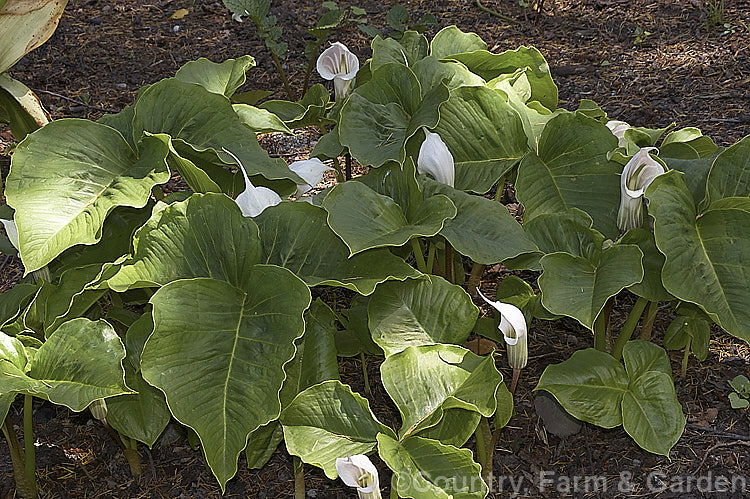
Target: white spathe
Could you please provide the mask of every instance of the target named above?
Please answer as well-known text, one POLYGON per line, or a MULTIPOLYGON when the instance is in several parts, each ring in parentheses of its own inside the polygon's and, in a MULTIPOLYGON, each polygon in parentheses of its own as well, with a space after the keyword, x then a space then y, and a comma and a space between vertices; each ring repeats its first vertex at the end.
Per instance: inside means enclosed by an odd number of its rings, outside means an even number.
POLYGON ((305 184, 298 184, 296 195, 297 198, 310 191, 319 183, 322 181, 325 171, 334 169, 326 165, 319 158, 312 158, 307 160, 297 161, 288 166, 289 168, 306 182, 305 184))
POLYGON ((274 191, 266 187, 260 186, 255 186, 251 183, 245 170, 241 162, 235 155, 225 148, 221 149, 234 159, 243 175, 245 183, 245 190, 236 197, 235 201, 241 211, 243 216, 248 217, 254 217, 263 212, 266 208, 280 204, 282 200, 280 196, 274 191))
POLYGON ((477 291, 484 301, 497 310, 500 314, 500 323, 498 328, 502 333, 507 346, 507 354, 509 365, 515 370, 523 369, 526 365, 528 360, 528 332, 526 320, 522 311, 514 305, 490 300, 477 288, 477 291))
POLYGON ((357 489, 360 498, 380 498, 379 479, 377 468, 373 464, 367 456, 359 454, 336 459, 335 464, 336 470, 339 476, 346 485, 357 489))
POLYGON ((431 175, 437 181, 450 186, 454 188, 455 174, 455 168, 454 159, 449 149, 442 139, 439 134, 431 132, 424 128, 425 138, 420 148, 417 161, 417 168, 419 173, 431 175))
POLYGON ((625 166, 621 174, 620 184, 621 190, 621 197, 617 220, 618 228, 623 232, 643 225, 643 195, 646 189, 655 178, 665 172, 664 167, 648 153, 654 150, 658 153, 658 149, 654 147, 643 147, 635 154, 625 166))
POLYGON ((345 45, 339 42, 334 42, 332 45, 321 53, 317 60, 316 68, 321 77, 325 79, 334 81, 334 87, 335 99, 339 100, 348 96, 349 92, 349 86, 359 70, 359 60, 345 45))
POLYGON ((14 220, 8 219, 0 219, 0 223, 2 223, 5 229, 7 235, 12 245, 18 250, 19 248, 19 236, 16 224, 15 224, 14 220))
POLYGON ((627 142, 624 137, 626 131, 631 128, 629 124, 623 121, 611 120, 606 123, 606 125, 612 133, 618 140, 618 147, 627 147, 627 142))

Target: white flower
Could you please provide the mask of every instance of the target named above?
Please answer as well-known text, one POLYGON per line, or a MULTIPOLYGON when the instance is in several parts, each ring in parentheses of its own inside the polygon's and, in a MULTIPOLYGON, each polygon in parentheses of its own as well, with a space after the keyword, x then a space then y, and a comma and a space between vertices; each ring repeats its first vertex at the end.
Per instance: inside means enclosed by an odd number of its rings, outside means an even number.
POLYGON ((266 187, 260 186, 256 187, 251 183, 245 170, 239 159, 232 153, 223 147, 222 150, 233 158, 238 165, 241 172, 242 172, 246 187, 244 191, 238 195, 235 201, 241 210, 243 216, 248 217, 254 217, 260 214, 268 207, 278 205, 282 200, 280 196, 274 191, 266 187))
POLYGON ((312 158, 307 160, 297 161, 288 166, 289 168, 307 183, 298 185, 296 196, 298 198, 313 189, 313 187, 322 181, 325 171, 334 169, 326 165, 319 158, 312 158))
POLYGON ((351 487, 356 487, 360 498, 380 499, 379 480, 377 468, 372 463, 368 457, 364 455, 354 455, 343 458, 337 458, 335 462, 336 470, 339 476, 345 484, 351 487))
POLYGON ((643 147, 635 154, 625 166, 621 174, 620 184, 621 188, 621 197, 617 220, 618 228, 623 232, 643 225, 643 205, 642 198, 646 189, 655 178, 665 172, 665 168, 648 153, 655 149, 658 155, 658 149, 653 147, 643 147))
POLYGON ((629 124, 623 121, 611 120, 606 123, 606 125, 612 133, 618 140, 618 147, 627 147, 627 142, 624 137, 625 132, 630 128, 631 128, 629 124))
POLYGON ((420 148, 417 161, 417 168, 420 174, 429 174, 437 181, 452 187, 454 186, 455 170, 454 159, 447 146, 441 138, 439 134, 430 132, 424 127, 425 139, 420 148))
POLYGON ((507 351, 509 364, 514 369, 523 369, 526 365, 528 358, 528 334, 526 320, 522 311, 514 305, 490 300, 477 288, 477 292, 485 301, 499 312, 501 317, 498 328, 502 333, 505 341, 508 346, 507 351))
POLYGON ((343 44, 339 42, 335 42, 327 49, 321 53, 317 60, 317 70, 321 77, 327 80, 333 80, 336 101, 345 98, 348 94, 351 81, 356 75, 359 69, 359 62, 357 57, 343 44))
POLYGON ((19 236, 16 224, 13 219, 0 219, 0 223, 2 223, 5 229, 7 235, 12 245, 17 249, 19 248, 19 236))

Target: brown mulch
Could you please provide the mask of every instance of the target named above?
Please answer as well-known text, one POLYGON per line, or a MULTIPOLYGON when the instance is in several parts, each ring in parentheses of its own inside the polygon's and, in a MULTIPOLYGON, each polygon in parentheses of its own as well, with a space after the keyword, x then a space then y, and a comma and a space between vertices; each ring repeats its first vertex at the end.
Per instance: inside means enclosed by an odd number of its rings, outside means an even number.
MULTIPOLYGON (((562 108, 575 109, 582 98, 596 100, 612 118, 654 128, 670 125, 699 127, 721 145, 728 145, 750 133, 750 1, 726 1, 725 27, 708 28, 701 0, 547 0, 537 25, 530 10, 528 24, 516 0, 483 0, 484 5, 520 21, 512 25, 477 8, 473 0, 401 1, 414 19, 430 11, 438 16, 438 28, 452 24, 480 34, 494 52, 532 44, 546 56, 559 87, 562 108)), ((581 433, 564 439, 546 433, 535 412, 533 389, 545 366, 568 358, 575 350, 592 345, 591 334, 570 318, 552 323, 536 322, 532 325, 529 364, 522 376, 516 396, 516 414, 502 435, 495 457, 495 497, 513 492, 510 478, 524 480, 518 497, 644 497, 705 497, 695 482, 688 493, 684 482, 700 475, 747 477, 747 492, 721 495, 725 497, 750 497, 750 420, 747 412, 729 408, 727 381, 738 374, 750 375, 750 352, 746 344, 718 331, 712 340, 708 360, 700 364, 692 357, 687 377, 674 379, 688 422, 686 432, 671 453, 671 460, 641 451, 621 428, 608 431, 586 425, 581 433), (607 477, 607 491, 565 488, 564 477, 607 477), (676 489, 655 493, 646 481, 652 470, 663 474, 676 489), (539 488, 540 473, 552 471, 553 485, 539 488), (634 487, 625 488, 629 476, 634 487), (674 484, 682 478, 683 489, 674 484)), ((283 86, 251 22, 233 22, 221 2, 202 0, 108 0, 71 0, 59 28, 50 41, 24 58, 11 72, 37 92, 54 117, 94 118, 132 103, 140 86, 174 74, 179 66, 198 57, 220 60, 251 53, 258 63, 242 90, 273 89, 275 98, 284 98, 283 86), (180 20, 169 17, 182 7, 190 12, 180 20)), ((132 477, 118 445, 89 415, 37 402, 35 425, 40 486, 44 497, 219 497, 217 484, 176 423, 150 452, 142 445, 143 475, 132 477)), ((237 477, 228 484, 227 496, 263 498, 291 497, 293 486, 291 460, 282 446, 263 470, 247 470, 242 456, 237 477)), ((285 63, 293 85, 298 88, 303 78, 303 28, 313 27, 319 3, 307 0, 272 1, 272 10, 283 27, 290 54, 285 63)), ((374 412, 386 422, 398 423, 398 415, 378 382, 378 359, 366 363, 374 392, 370 397, 374 412)), ((307 466, 308 497, 352 497, 351 490, 307 466)), ((263 146, 290 161, 304 157, 314 137, 291 142, 262 137, 263 146)), ((369 54, 369 39, 350 23, 333 38, 342 40, 364 60, 369 54)), ((0 290, 7 290, 22 277, 19 260, 0 256, 0 290)), ((12 473, 7 447, 0 443, 0 497, 13 497, 12 473)), ((382 28, 390 2, 364 1, 338 3, 366 8, 371 23, 382 28)), ((360 360, 344 358, 340 365, 343 379, 364 394, 360 360)), ((0 171, 6 176, 10 158, 1 151, 13 149, 8 131, 0 128, 0 171)), ((498 265, 485 273, 482 289, 490 293, 506 271, 498 265)), ((620 324, 631 301, 626 296, 615 309, 614 322, 620 324)), ((658 342, 669 322, 668 313, 661 313, 654 331, 658 342)), ((678 373, 681 354, 672 359, 678 373)), ((387 489, 388 477, 384 472, 380 480, 387 489)), ((12 416, 20 423, 17 406, 12 416)))

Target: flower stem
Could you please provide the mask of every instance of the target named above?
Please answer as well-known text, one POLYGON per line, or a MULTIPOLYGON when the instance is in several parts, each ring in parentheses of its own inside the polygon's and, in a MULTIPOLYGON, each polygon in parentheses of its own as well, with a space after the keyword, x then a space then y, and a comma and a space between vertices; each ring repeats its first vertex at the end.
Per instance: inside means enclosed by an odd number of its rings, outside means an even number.
POLYGON ((594 323, 594 347, 598 350, 604 352, 606 351, 607 337, 607 332, 609 324, 610 315, 613 304, 613 298, 610 298, 606 303, 601 313, 594 323))
POLYGON ((455 283, 455 275, 453 263, 453 251, 451 245, 446 238, 445 243, 445 279, 451 283, 455 283))
POLYGON ((657 313, 658 313, 659 305, 658 301, 650 301, 645 313, 645 319, 642 325, 640 333, 640 339, 650 341, 651 339, 653 327, 657 313))
POLYGON ((391 483, 390 494, 390 499, 398 499, 399 497, 396 486, 397 478, 396 474, 394 473, 392 477, 391 483))
POLYGON ((305 499, 306 495, 306 490, 304 478, 304 465, 299 457, 294 456, 293 458, 294 478, 295 476, 294 485, 294 499, 305 499))
POLYGON ((495 448, 491 446, 493 440, 488 418, 482 417, 475 433, 476 440, 477 456, 481 469, 482 478, 489 485, 491 482, 493 457, 495 448))
POLYGON ((35 452, 32 414, 33 408, 32 404, 33 400, 32 395, 24 394, 23 424, 25 456, 25 472, 26 478, 31 488, 36 492, 35 463, 35 452))
POLYGON ((619 335, 612 349, 611 353, 614 358, 619 361, 622 357, 622 353, 625 345, 630 339, 648 302, 645 298, 639 297, 629 314, 627 319, 621 330, 619 335))
POLYGON ((502 197, 504 193, 505 181, 505 177, 503 176, 498 180, 494 200, 500 203, 501 203, 502 197))
POLYGON ((296 100, 294 96, 287 77, 280 60, 273 50, 269 48, 273 61, 277 68, 284 84, 287 95, 292 102, 296 100))
POLYGON ((317 55, 320 48, 324 40, 323 38, 320 38, 314 49, 311 53, 310 59, 309 59, 305 74, 303 86, 302 95, 303 95, 308 91, 310 77, 316 60, 315 55, 317 55))
POLYGON ((428 273, 432 274, 434 270, 435 256, 436 256, 437 246, 434 241, 431 241, 429 245, 428 257, 426 267, 428 273))
POLYGON ((513 395, 517 385, 520 375, 521 369, 517 369, 513 368, 513 374, 511 384, 509 388, 509 392, 513 395))
POLYGON ((365 357, 364 352, 360 352, 360 356, 362 364, 362 370, 363 374, 365 391, 367 395, 371 395, 372 393, 367 370, 366 358, 365 357))
POLYGON ((689 339, 685 349, 682 361, 681 370, 681 377, 686 377, 689 360, 689 355, 691 350, 692 344, 692 339, 689 339))
POLYGON ((466 287, 468 292, 471 296, 476 297, 477 293, 476 288, 478 288, 481 282, 481 278, 485 268, 485 265, 474 262, 472 268, 466 287))
POLYGON ((415 236, 409 241, 412 247, 416 262, 418 270, 423 273, 427 273, 427 265, 425 261, 422 248, 419 241, 415 236))

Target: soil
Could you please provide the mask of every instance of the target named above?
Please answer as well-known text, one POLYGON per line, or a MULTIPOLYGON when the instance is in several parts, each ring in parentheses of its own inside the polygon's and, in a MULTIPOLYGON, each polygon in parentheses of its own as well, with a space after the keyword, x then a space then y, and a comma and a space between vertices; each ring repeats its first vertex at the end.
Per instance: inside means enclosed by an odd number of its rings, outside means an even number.
MULTIPOLYGON (((727 0, 723 22, 710 28, 702 0, 547 0, 540 16, 512 0, 483 0, 483 6, 516 20, 514 24, 479 9, 473 0, 401 1, 415 20, 427 12, 437 15, 438 24, 428 35, 451 23, 480 35, 494 52, 532 44, 546 56, 560 90, 561 106, 573 110, 584 97, 598 102, 611 118, 646 127, 697 126, 721 145, 728 145, 750 133, 750 1, 727 0)), ((691 357, 687 377, 674 379, 689 424, 669 459, 642 451, 622 429, 605 430, 585 424, 580 433, 562 439, 546 431, 536 412, 532 390, 546 365, 566 360, 575 350, 592 345, 591 334, 571 319, 551 323, 535 322, 530 333, 530 359, 516 391, 516 413, 502 434, 496 452, 492 496, 545 497, 702 497, 716 494, 724 476, 738 487, 721 497, 750 497, 750 419, 747 411, 733 410, 728 403, 728 380, 739 374, 750 375, 750 350, 747 345, 717 330, 712 339, 708 359, 702 363, 691 357), (654 476, 667 482, 664 491, 654 476), (606 486, 594 480, 606 476, 606 486)), ((54 118, 73 117, 94 118, 132 103, 140 86, 173 75, 181 64, 201 56, 217 61, 250 53, 259 62, 241 90, 260 89, 274 91, 273 97, 284 98, 282 83, 252 23, 233 21, 221 2, 198 0, 70 0, 55 36, 12 68, 12 75, 36 91, 54 118), (184 18, 171 18, 180 8, 188 11, 184 18)), ((179 426, 174 422, 153 449, 139 447, 144 473, 133 478, 118 442, 86 411, 78 413, 36 401, 35 422, 38 476, 42 497, 218 497, 221 492, 198 452, 193 451, 179 426)), ((262 498, 293 497, 292 461, 281 446, 262 470, 248 470, 241 456, 237 476, 228 484, 226 496, 262 498)), ((313 26, 320 6, 311 0, 272 1, 290 51, 284 65, 294 88, 304 79, 304 30, 313 26)), ((367 368, 374 393, 368 396, 379 419, 397 425, 399 416, 379 383, 378 358, 367 358, 367 368)), ((306 466, 307 497, 352 497, 354 491, 306 466)), ((288 160, 304 157, 316 137, 309 135, 290 144, 274 136, 262 139, 263 146, 288 160)), ((364 60, 369 54, 369 40, 352 22, 338 29, 334 38, 344 42, 364 60)), ((390 2, 363 0, 338 4, 366 8, 370 24, 383 28, 390 2)), ((23 270, 17 258, 0 256, 0 289, 6 290, 20 279, 23 270)), ((14 497, 12 469, 6 445, 0 445, 0 497, 14 497)), ((364 395, 360 360, 341 359, 342 379, 364 395)), ((507 271, 496 265, 483 274, 483 290, 489 294, 507 271)), ((615 331, 632 303, 628 295, 615 305, 613 317, 615 331)), ((655 336, 658 341, 670 320, 667 310, 656 319, 655 336)), ((8 129, 0 129, 0 152, 13 149, 8 129)), ((0 154, 0 168, 6 176, 10 156, 0 154)), ((672 357, 674 372, 679 373, 681 352, 672 357)), ((389 474, 380 472, 385 495, 388 491, 389 474)), ((20 423, 19 404, 10 413, 20 423)), ((500 355, 499 368, 511 375, 500 355)), ((485 315, 492 312, 479 302, 485 315)))

